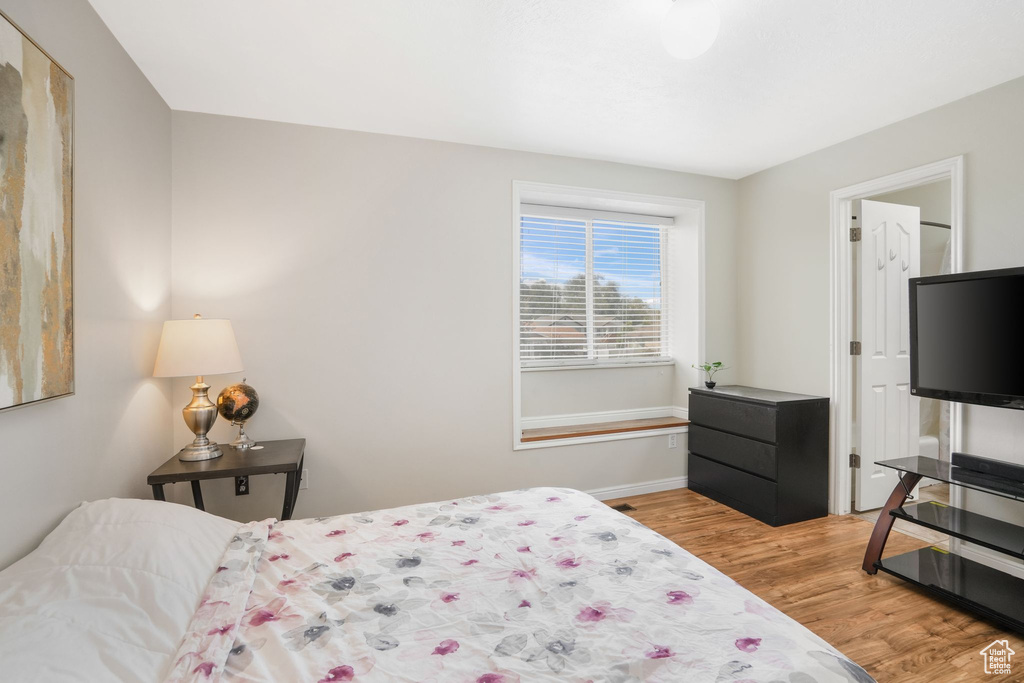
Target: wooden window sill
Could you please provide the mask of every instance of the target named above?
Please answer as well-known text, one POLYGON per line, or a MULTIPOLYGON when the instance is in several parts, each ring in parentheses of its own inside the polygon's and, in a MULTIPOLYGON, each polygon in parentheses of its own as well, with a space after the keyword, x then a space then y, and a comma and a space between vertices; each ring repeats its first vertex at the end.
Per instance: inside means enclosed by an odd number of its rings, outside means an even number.
POLYGON ((570 439, 622 433, 685 427, 689 425, 689 420, 673 417, 661 417, 577 425, 528 429, 522 431, 521 442, 526 443, 562 439, 570 439))

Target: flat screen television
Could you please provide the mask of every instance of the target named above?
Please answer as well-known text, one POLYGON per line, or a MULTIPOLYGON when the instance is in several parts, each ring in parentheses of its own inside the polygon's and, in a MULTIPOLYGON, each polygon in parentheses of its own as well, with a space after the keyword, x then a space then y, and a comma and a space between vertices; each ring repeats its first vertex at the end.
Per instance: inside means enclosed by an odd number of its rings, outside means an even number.
POLYGON ((1024 267, 910 279, 909 288, 911 387, 912 395, 960 402, 1024 410, 1024 267))

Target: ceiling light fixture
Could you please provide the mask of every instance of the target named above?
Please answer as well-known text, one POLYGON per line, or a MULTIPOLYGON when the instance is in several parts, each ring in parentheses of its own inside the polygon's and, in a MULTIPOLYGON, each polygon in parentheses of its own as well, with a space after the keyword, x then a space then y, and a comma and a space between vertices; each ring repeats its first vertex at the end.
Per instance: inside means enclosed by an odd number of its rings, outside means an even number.
POLYGON ((661 36, 664 47, 670 55, 678 59, 693 59, 705 53, 714 44, 719 31, 721 20, 720 12, 714 0, 675 0, 663 19, 661 27, 661 36))

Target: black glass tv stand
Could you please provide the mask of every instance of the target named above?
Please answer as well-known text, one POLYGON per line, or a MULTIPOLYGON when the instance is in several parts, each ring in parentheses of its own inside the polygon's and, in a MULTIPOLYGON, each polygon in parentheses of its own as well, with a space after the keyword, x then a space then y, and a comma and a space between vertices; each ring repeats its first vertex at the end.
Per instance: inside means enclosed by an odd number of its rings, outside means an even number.
POLYGON ((895 520, 899 519, 944 533, 1018 559, 1024 559, 1024 527, 933 501, 904 506, 916 485, 925 477, 1002 497, 1024 502, 1024 494, 1018 492, 1012 481, 994 482, 961 477, 960 468, 933 458, 912 457, 877 462, 882 466, 898 470, 899 481, 880 512, 865 553, 863 570, 873 575, 879 570, 905 580, 956 604, 1024 634, 1024 580, 946 550, 934 546, 883 559, 882 553, 895 520))

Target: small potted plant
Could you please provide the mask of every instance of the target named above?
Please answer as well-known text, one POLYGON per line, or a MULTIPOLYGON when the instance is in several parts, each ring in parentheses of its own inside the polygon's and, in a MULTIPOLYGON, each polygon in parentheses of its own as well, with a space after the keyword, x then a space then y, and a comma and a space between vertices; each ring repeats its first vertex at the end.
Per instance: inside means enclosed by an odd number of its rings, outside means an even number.
POLYGON ((716 385, 716 383, 713 379, 716 373, 727 368, 720 361, 712 362, 707 362, 705 361, 698 365, 692 365, 691 367, 702 371, 706 374, 707 378, 704 385, 709 389, 713 389, 716 385))

